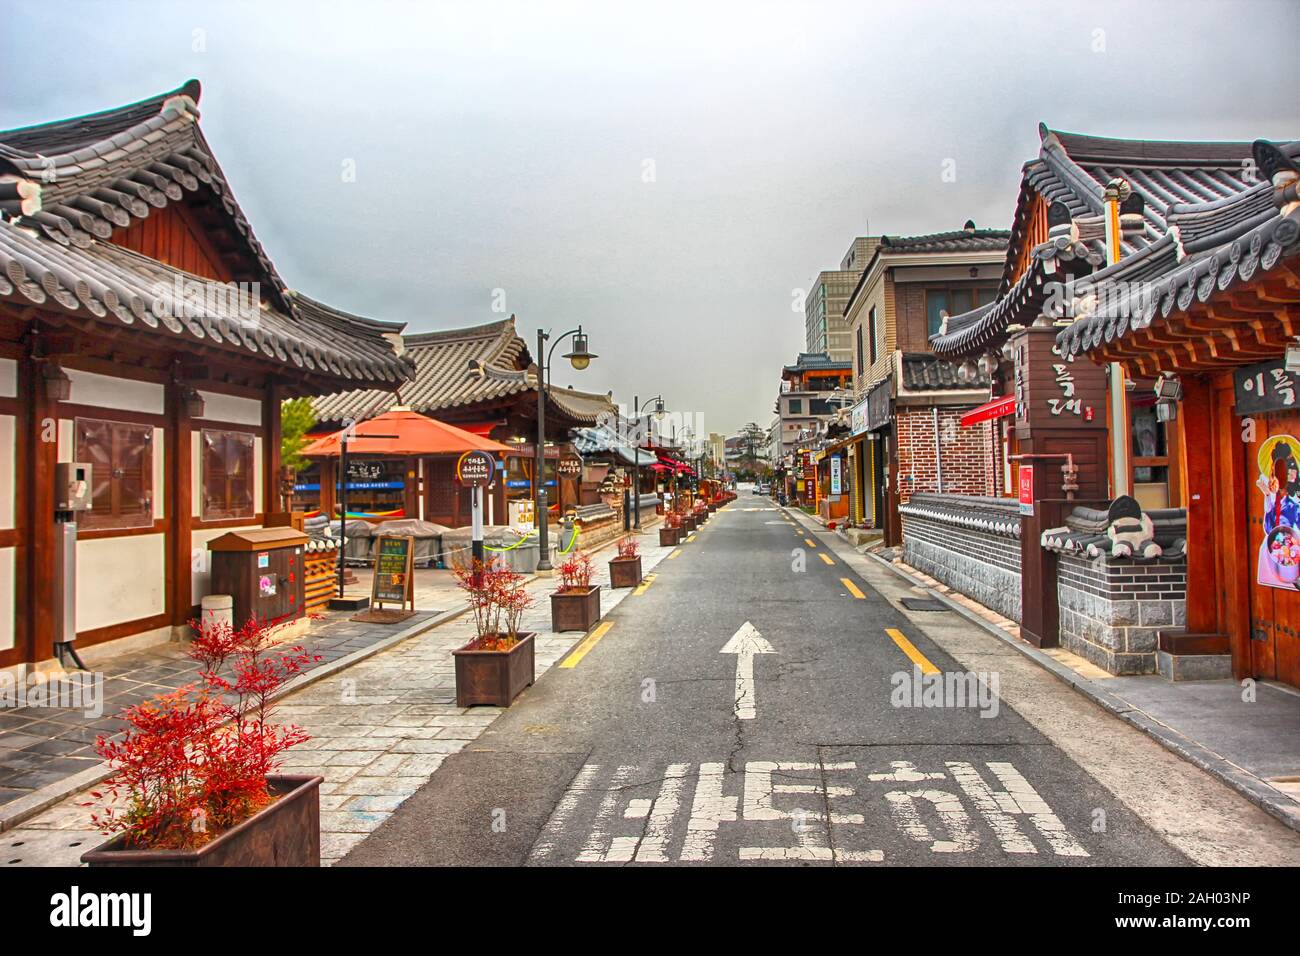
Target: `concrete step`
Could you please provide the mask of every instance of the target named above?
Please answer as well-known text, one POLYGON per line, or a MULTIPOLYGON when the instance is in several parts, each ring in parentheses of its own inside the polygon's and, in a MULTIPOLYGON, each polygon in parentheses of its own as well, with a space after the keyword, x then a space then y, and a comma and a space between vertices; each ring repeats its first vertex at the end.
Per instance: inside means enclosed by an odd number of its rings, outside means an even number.
POLYGON ((878 529, 851 528, 844 531, 845 538, 856 548, 865 545, 873 545, 883 541, 883 531, 878 529))
POLYGON ((1228 635, 1205 633, 1188 633, 1181 628, 1158 631, 1158 649, 1174 655, 1223 655, 1230 654, 1228 635))
POLYGON ((1171 681, 1189 681, 1230 679, 1232 675, 1230 654, 1173 654, 1162 650, 1155 653, 1158 671, 1162 676, 1171 681))

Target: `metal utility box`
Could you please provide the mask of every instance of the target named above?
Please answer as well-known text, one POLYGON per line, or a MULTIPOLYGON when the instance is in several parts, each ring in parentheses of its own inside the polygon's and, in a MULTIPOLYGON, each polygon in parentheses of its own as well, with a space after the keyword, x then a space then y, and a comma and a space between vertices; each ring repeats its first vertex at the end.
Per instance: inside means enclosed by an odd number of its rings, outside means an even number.
POLYGON ((303 616, 305 587, 304 558, 308 535, 288 527, 272 527, 229 532, 209 542, 208 547, 211 552, 211 594, 229 594, 233 600, 233 623, 238 629, 252 616, 271 622, 279 620, 290 621, 303 616))
POLYGON ((57 463, 55 469, 55 502, 54 511, 59 512, 70 512, 91 510, 92 504, 92 464, 83 462, 57 463))

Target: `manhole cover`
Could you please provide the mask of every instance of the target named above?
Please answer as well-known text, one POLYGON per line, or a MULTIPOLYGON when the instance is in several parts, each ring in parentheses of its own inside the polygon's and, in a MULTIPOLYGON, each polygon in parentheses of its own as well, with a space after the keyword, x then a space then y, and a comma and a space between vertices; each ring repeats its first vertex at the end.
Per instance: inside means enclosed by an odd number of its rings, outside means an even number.
POLYGON ((917 611, 946 611, 950 609, 947 605, 935 599, 925 598, 902 598, 900 602, 906 609, 917 611))

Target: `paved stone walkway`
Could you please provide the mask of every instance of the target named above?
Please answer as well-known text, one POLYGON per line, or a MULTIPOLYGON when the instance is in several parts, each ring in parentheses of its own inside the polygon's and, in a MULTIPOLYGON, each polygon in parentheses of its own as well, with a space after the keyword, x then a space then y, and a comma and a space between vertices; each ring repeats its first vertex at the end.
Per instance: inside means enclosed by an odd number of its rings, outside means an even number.
MULTIPOLYGON (((454 665, 450 652, 472 639, 472 620, 466 615, 424 632, 286 697, 279 707, 279 720, 298 722, 313 739, 286 754, 285 772, 321 774, 322 863, 333 864, 377 827, 438 768, 444 758, 478 737, 500 712, 498 708, 455 706, 454 665)), ((87 827, 90 810, 79 805, 89 799, 83 794, 68 799, 14 829, 0 834, 0 865, 75 865, 81 853, 105 839, 87 827)), ((549 596, 558 578, 532 580, 526 587, 539 602, 523 619, 524 630, 536 631, 536 674, 538 679, 586 635, 550 632, 549 596)), ((613 543, 593 554, 605 614, 632 593, 630 589, 609 590, 608 560, 616 552, 613 543)), ((643 573, 648 573, 673 550, 657 547, 657 528, 642 534, 643 573)))

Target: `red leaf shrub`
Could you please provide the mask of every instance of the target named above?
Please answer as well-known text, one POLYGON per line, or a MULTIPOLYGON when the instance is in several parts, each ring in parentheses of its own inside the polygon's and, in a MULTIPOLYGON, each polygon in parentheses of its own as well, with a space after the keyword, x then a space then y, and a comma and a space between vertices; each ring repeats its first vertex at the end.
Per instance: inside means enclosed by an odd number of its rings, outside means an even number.
POLYGON ((458 585, 468 596, 475 623, 476 639, 469 645, 477 649, 494 650, 508 650, 518 642, 519 627, 523 613, 536 603, 524 586, 524 576, 499 559, 488 562, 474 561, 469 566, 453 568, 458 585))
POLYGON ((282 752, 309 738, 299 726, 272 724, 272 695, 307 664, 321 660, 299 646, 276 650, 271 630, 275 623, 252 618, 238 631, 222 621, 190 621, 196 633, 188 654, 199 664, 200 682, 124 709, 120 715, 130 726, 120 741, 98 736, 95 750, 112 767, 112 776, 93 797, 124 798, 124 805, 93 814, 91 820, 107 834, 125 833, 127 849, 195 849, 272 802, 266 777, 278 767, 282 752))
POLYGON ((617 547, 617 557, 625 559, 636 558, 639 554, 639 543, 635 536, 629 535, 619 540, 617 547))
POLYGON ((576 590, 585 590, 589 587, 593 569, 591 558, 583 552, 577 552, 566 559, 559 569, 561 582, 555 593, 563 593, 576 590))

